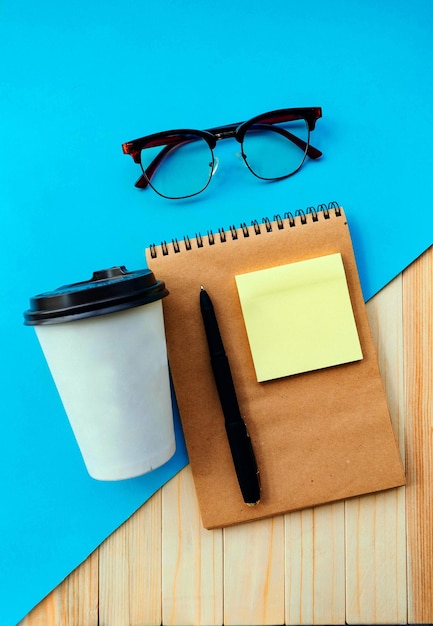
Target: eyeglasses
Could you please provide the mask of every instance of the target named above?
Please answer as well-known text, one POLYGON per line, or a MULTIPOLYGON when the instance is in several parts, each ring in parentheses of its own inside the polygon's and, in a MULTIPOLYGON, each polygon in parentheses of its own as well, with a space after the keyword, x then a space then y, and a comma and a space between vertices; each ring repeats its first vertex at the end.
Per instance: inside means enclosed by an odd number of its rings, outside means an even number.
POLYGON ((314 130, 316 121, 323 115, 320 107, 282 109, 262 114, 244 122, 217 127, 203 131, 188 129, 180 129, 156 133, 122 144, 123 152, 132 156, 134 162, 141 166, 142 174, 134 185, 139 188, 151 187, 157 194, 168 199, 181 199, 197 195, 203 191, 209 184, 218 167, 219 162, 213 151, 218 140, 233 138, 237 140, 241 147, 240 155, 253 175, 262 180, 273 181, 286 178, 294 174, 300 169, 306 158, 318 159, 323 153, 309 144, 310 132, 314 130))

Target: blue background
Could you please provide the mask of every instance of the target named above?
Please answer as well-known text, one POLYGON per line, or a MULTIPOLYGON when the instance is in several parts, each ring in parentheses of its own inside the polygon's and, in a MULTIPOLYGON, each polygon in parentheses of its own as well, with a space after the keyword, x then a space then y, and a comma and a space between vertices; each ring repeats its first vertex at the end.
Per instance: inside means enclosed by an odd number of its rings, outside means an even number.
POLYGON ((21 324, 30 295, 90 277, 93 270, 123 264, 132 270, 145 266, 144 249, 149 243, 195 233, 335 200, 344 205, 351 230, 365 298, 371 297, 433 242, 432 222, 428 210, 432 196, 433 4, 429 0, 296 2, 288 0, 222 0, 212 3, 178 0, 156 2, 88 0, 66 5, 55 1, 3 0, 0 4, 0 135, 1 165, 0 170, 2 294, 1 335, 1 439, 2 511, 0 525, 0 624, 7 626, 19 620, 164 482, 187 462, 180 432, 177 457, 152 476, 114 484, 98 483, 87 475, 33 330, 21 324), (279 183, 266 184, 256 180, 226 147, 215 177, 201 197, 174 203, 133 187, 140 170, 121 150, 121 143, 152 132, 179 127, 205 128, 243 120, 268 110, 293 106, 322 106, 323 112, 311 140, 325 154, 319 161, 308 161, 298 175, 279 183))

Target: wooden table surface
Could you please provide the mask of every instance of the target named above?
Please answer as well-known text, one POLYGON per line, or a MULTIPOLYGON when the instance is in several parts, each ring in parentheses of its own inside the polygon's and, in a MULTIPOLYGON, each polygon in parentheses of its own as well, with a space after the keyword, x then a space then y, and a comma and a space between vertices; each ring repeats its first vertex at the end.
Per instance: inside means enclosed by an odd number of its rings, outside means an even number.
POLYGON ((406 487, 223 530, 207 531, 202 528, 189 467, 175 477, 145 504, 21 622, 19 626, 44 626, 221 625, 340 624, 433 623, 433 248, 429 250, 370 301, 367 306, 395 431, 405 464, 408 483, 406 487))

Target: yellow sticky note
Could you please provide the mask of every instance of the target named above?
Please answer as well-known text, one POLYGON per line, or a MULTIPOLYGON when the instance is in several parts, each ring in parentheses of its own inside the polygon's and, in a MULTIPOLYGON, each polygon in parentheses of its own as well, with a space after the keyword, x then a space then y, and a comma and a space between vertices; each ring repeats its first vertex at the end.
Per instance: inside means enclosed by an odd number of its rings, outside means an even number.
POLYGON ((338 253, 235 276, 236 282, 258 382, 356 361, 363 358, 349 293, 341 254, 338 253))

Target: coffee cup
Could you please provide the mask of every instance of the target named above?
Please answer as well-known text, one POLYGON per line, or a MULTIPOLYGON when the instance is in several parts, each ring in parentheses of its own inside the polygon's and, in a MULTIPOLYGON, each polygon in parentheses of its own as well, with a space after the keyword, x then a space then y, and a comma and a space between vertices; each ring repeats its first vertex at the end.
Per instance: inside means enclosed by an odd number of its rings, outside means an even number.
POLYGON ((163 282, 156 279, 150 269, 129 272, 123 265, 95 272, 90 280, 61 287, 53 291, 40 294, 30 299, 30 309, 24 313, 25 324, 33 326, 49 367, 89 474, 97 480, 119 480, 133 477, 149 472, 167 462, 175 451, 174 427, 164 326, 162 300, 168 293, 163 282))

